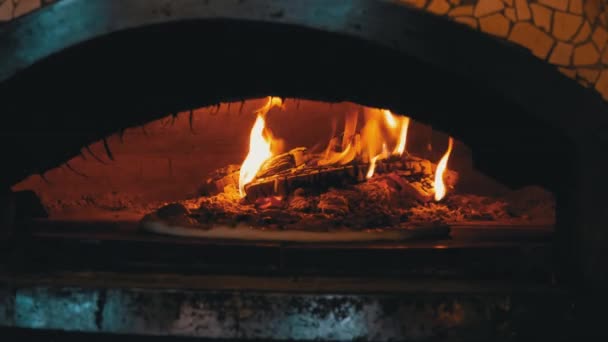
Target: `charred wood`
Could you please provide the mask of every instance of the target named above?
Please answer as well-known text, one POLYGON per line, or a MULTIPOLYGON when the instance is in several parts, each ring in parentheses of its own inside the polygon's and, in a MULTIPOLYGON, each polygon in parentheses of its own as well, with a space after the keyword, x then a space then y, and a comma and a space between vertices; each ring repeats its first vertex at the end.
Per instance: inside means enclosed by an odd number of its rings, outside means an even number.
POLYGON ((200 187, 199 186, 198 194, 202 196, 206 196, 215 195, 225 191, 225 187, 232 185, 238 188, 240 166, 232 164, 222 168, 218 169, 211 173, 200 187))

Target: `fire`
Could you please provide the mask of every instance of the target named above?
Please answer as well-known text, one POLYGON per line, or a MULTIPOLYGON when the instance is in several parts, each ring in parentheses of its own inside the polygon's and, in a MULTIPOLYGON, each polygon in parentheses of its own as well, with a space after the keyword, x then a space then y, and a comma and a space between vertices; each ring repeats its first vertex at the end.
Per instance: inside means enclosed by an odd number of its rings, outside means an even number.
POLYGON ((440 160, 436 168, 434 184, 435 196, 434 196, 436 201, 443 199, 446 193, 446 189, 443 178, 447 167, 447 163, 453 147, 453 139, 451 136, 449 139, 448 146, 447 150, 443 156, 440 160))
POLYGON ((384 115, 385 121, 390 128, 395 129, 397 126, 397 122, 392 113, 388 110, 382 110, 382 111, 384 115))
MULTIPOLYGON (((354 161, 370 164, 365 178, 373 177, 378 161, 387 159, 393 156, 401 156, 405 153, 407 136, 410 119, 407 117, 393 114, 390 110, 364 107, 362 127, 358 131, 359 111, 354 111, 348 114, 345 119, 343 132, 337 136, 333 136, 330 140, 321 159, 316 162, 320 166, 331 165, 344 165, 354 161)), ((246 195, 245 186, 253 180, 265 161, 273 156, 272 145, 278 142, 272 138, 265 128, 265 115, 273 107, 283 105, 281 99, 274 97, 268 97, 266 104, 256 111, 257 117, 250 135, 249 152, 241 167, 239 183, 239 191, 242 198, 246 195)))
POLYGON ((250 134, 249 147, 249 151, 240 169, 239 182, 239 192, 242 198, 246 195, 245 189, 245 185, 251 182, 255 177, 264 162, 272 156, 272 146, 273 140, 266 128, 265 117, 269 110, 275 106, 282 107, 283 104, 281 99, 276 97, 268 97, 266 104, 255 111, 257 117, 250 134))
POLYGON ((328 145, 323 159, 319 160, 318 165, 343 165, 355 160, 370 163, 366 176, 369 180, 374 174, 377 161, 389 158, 392 154, 387 151, 389 145, 394 146, 392 155, 402 156, 405 151, 407 134, 410 118, 394 115, 390 110, 369 108, 366 107, 364 111, 365 120, 361 129, 357 133, 358 112, 351 113, 346 117, 343 136, 331 139, 328 145))
POLYGON ((383 144, 383 152, 375 156, 370 159, 370 165, 368 171, 366 175, 366 179, 370 179, 373 175, 375 171, 376 165, 377 160, 381 159, 385 159, 389 156, 388 155, 386 144, 383 144))
POLYGON ((408 129, 410 121, 410 119, 409 118, 405 116, 401 118, 401 125, 398 144, 395 148, 393 154, 401 156, 405 151, 407 136, 408 129))
POLYGON ((366 120, 364 126, 361 131, 361 141, 367 151, 368 158, 370 166, 366 175, 368 179, 374 176, 377 161, 389 158, 391 154, 388 151, 388 145, 394 145, 393 151, 392 155, 402 156, 405 151, 408 127, 409 127, 409 117, 394 115, 390 110, 380 109, 366 108, 365 112, 366 120))
POLYGON ((379 155, 372 157, 370 160, 370 165, 368 171, 366 175, 366 179, 371 179, 369 178, 373 177, 375 171, 376 163, 378 159, 381 155, 379 155))
MULTIPOLYGON (((358 154, 359 137, 356 133, 356 128, 358 120, 358 112, 351 112, 346 116, 344 131, 341 138, 341 145, 339 142, 337 137, 332 138, 329 142, 325 152, 324 158, 318 161, 318 165, 333 165, 338 164, 343 165, 352 161, 358 154), (341 152, 336 152, 337 146, 341 146, 341 152)), ((335 134, 335 125, 334 130, 333 134, 335 134)))

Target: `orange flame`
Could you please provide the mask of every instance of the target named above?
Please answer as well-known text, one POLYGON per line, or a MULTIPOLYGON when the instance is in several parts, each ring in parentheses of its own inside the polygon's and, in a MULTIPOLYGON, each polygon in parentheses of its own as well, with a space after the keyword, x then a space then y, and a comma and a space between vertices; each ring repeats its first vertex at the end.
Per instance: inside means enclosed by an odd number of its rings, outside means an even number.
POLYGON ((334 137, 329 142, 324 157, 318 161, 318 165, 343 165, 357 159, 362 162, 369 162, 369 167, 365 177, 371 178, 374 174, 377 161, 389 158, 391 154, 388 151, 387 146, 394 146, 392 154, 400 157, 405 151, 407 134, 410 118, 396 115, 389 110, 364 107, 364 124, 359 133, 357 133, 358 112, 352 112, 345 119, 344 134, 340 137, 334 137))
POLYGON ((401 125, 398 143, 393 152, 393 154, 401 156, 405 152, 406 144, 408 129, 410 121, 409 117, 402 117, 401 120, 401 125))
POLYGON ((367 174, 366 175, 366 179, 370 179, 374 174, 376 166, 377 160, 381 159, 385 159, 388 158, 388 153, 387 148, 385 142, 383 145, 383 152, 375 156, 370 159, 370 163, 367 174))
POLYGON ((265 128, 265 117, 269 110, 276 106, 281 107, 283 104, 281 99, 276 97, 268 97, 266 104, 255 111, 257 117, 250 134, 249 148, 249 152, 241 166, 239 178, 239 192, 241 197, 246 196, 245 186, 252 181, 265 161, 273 156, 271 148, 273 142, 272 138, 265 128))
POLYGON ((395 129, 397 126, 397 122, 390 110, 382 110, 382 112, 383 112, 386 124, 392 129, 395 129))
POLYGON ((408 117, 399 117, 388 110, 383 110, 366 108, 365 112, 366 116, 366 121, 362 131, 362 140, 367 150, 370 165, 365 178, 371 178, 374 174, 377 161, 389 158, 390 156, 387 149, 388 144, 394 144, 393 154, 401 156, 405 151, 408 127, 410 121, 408 117))
POLYGON ((443 156, 440 160, 436 168, 434 184, 435 196, 434 196, 436 201, 443 199, 446 193, 446 187, 443 180, 444 175, 447 167, 447 163, 453 147, 453 139, 451 136, 449 139, 448 146, 447 150, 443 156))
MULTIPOLYGON (((331 139, 326 149, 324 158, 318 161, 318 165, 331 165, 338 164, 343 165, 349 163, 357 156, 358 146, 356 146, 359 142, 356 133, 356 129, 358 118, 358 112, 350 112, 345 119, 345 127, 343 132, 341 145, 339 144, 336 138, 331 139), (341 152, 336 152, 337 145, 341 147, 341 152)), ((335 133, 335 121, 333 124, 333 133, 335 133)))

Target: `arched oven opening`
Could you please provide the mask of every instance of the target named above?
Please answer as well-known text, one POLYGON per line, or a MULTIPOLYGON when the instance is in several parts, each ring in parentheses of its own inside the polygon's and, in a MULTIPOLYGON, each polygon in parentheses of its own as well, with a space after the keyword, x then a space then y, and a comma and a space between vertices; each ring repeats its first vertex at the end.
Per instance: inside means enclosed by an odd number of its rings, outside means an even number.
MULTIPOLYGON (((88 209, 108 208, 108 218, 119 217, 123 206, 127 217, 141 216, 170 203, 210 196, 237 197, 241 203, 234 213, 226 208, 205 215, 218 219, 228 215, 227 226, 252 224, 267 229, 305 231, 304 225, 312 225, 311 231, 338 228, 344 223, 355 230, 393 227, 402 223, 430 224, 434 222, 467 224, 490 220, 502 226, 516 218, 518 225, 553 228, 553 192, 568 169, 554 164, 562 153, 572 148, 558 132, 486 87, 385 48, 335 35, 285 26, 220 21, 216 22, 188 22, 132 30, 104 37, 54 56, 17 76, 8 90, 12 97, 27 140, 14 158, 30 158, 28 179, 13 185, 13 190, 35 190, 52 219, 73 216, 87 221, 88 209), (439 179, 448 181, 446 202, 452 197, 458 172, 438 177, 436 167, 452 139, 456 139, 451 165, 460 165, 465 197, 444 207, 435 207, 446 195, 436 195, 439 179), (515 208, 528 199, 509 200, 508 186, 538 186, 548 193, 530 201, 531 208, 515 208), (290 222, 304 218, 289 209, 289 201, 304 190, 304 198, 311 201, 301 228, 288 228, 290 222), (388 189, 358 189, 358 199, 348 197, 356 184, 372 184, 376 160, 379 168, 378 176, 388 177, 388 189), (382 204, 379 213, 364 204, 380 200, 376 192, 405 188, 397 198, 382 204), (505 183, 494 185, 474 170, 473 157, 477 154, 491 176, 505 183), (254 165, 248 180, 238 179, 239 171, 250 150, 254 165), (328 214, 342 209, 337 201, 349 208, 347 213, 328 214), (282 212, 290 214, 285 220, 270 217, 282 212), (268 144, 267 156, 260 148, 256 143, 268 144), (35 94, 36 102, 18 98, 35 94), (536 209, 544 212, 526 219, 536 209), (222 188, 231 184, 236 193, 222 188), (268 121, 264 128, 256 118, 268 121), (250 205, 257 209, 249 218, 250 205), (441 213, 450 206, 448 218, 441 213), (381 216, 363 223, 371 215, 381 216), (292 164, 284 165, 283 156, 292 164)), ((257 240, 275 240, 274 233, 268 233, 257 240)), ((213 237, 218 228, 207 230, 213 237)), ((231 199, 219 206, 230 206, 231 199)))
MULTIPOLYGON (((0 173, 6 192, 5 241, 10 241, 9 268, 32 274, 49 271, 248 276, 253 277, 359 277, 383 280, 424 279, 449 292, 450 282, 477 280, 555 289, 580 283, 579 278, 602 278, 585 262, 588 233, 582 234, 577 225, 592 222, 579 202, 588 185, 582 180, 589 156, 580 149, 596 139, 572 120, 574 110, 593 121, 606 105, 522 50, 429 16, 384 3, 368 10, 386 13, 398 9, 409 21, 396 36, 373 20, 346 23, 347 29, 290 23, 290 9, 267 12, 265 20, 247 19, 243 13, 209 19, 179 18, 180 8, 167 9, 166 18, 112 32, 111 21, 105 34, 60 50, 11 74, 27 57, 8 59, 0 94, 5 119, 0 150, 8 162, 0 173), (474 46, 475 53, 457 49, 474 46)), ((23 34, 19 26, 6 37, 23 34)), ((395 291, 379 286, 372 291, 395 291)))

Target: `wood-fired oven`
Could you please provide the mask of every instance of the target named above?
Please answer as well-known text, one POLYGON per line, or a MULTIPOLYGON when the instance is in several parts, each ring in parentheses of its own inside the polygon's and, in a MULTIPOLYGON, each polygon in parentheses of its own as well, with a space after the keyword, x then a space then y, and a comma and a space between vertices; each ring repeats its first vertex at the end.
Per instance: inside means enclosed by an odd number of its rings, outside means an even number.
POLYGON ((7 336, 78 338, 133 338, 152 335, 226 339, 327 340, 515 340, 540 336, 566 340, 583 335, 599 337, 606 276, 606 160, 608 109, 603 95, 608 35, 606 13, 600 1, 434 1, 141 0, 61 0, 0 26, 1 193, 0 240, 0 325, 7 336))

